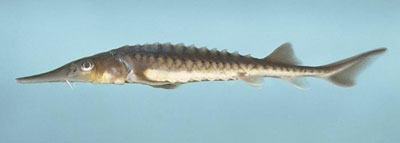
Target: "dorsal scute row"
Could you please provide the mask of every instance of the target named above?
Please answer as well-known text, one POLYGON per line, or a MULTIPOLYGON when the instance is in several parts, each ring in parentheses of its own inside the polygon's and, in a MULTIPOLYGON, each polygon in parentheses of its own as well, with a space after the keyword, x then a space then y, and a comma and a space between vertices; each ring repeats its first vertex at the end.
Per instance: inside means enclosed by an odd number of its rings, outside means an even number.
POLYGON ((138 54, 151 55, 156 57, 161 56, 165 56, 173 58, 188 59, 193 59, 213 61, 228 62, 232 62, 236 61, 240 59, 241 62, 247 62, 253 59, 251 56, 245 56, 241 55, 236 51, 231 53, 226 50, 220 51, 216 49, 209 49, 205 47, 201 47, 199 48, 193 45, 186 46, 181 43, 177 44, 165 43, 156 43, 152 44, 145 44, 130 46, 124 46, 116 50, 121 50, 125 52, 129 52, 131 54, 138 54))

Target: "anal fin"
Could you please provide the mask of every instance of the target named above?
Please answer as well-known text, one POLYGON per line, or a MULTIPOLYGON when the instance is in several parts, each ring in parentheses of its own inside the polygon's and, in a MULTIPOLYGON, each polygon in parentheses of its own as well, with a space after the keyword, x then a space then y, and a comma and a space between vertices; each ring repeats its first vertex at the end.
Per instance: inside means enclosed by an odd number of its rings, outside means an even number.
POLYGON ((307 89, 309 87, 309 83, 307 81, 304 77, 291 77, 293 78, 287 77, 289 78, 281 78, 286 80, 290 83, 293 84, 296 88, 303 89, 307 89))

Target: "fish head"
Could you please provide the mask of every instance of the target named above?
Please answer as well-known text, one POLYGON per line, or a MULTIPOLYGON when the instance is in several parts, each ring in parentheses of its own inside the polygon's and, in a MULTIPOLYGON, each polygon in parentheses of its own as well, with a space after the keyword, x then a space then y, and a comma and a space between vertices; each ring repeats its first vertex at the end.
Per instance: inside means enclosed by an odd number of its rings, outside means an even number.
POLYGON ((114 56, 107 56, 105 53, 96 55, 79 59, 64 65, 56 69, 40 74, 25 77, 17 78, 17 82, 22 83, 32 83, 55 82, 82 82, 105 83, 125 83, 126 71, 123 64, 117 60, 114 56))
MULTIPOLYGON (((130 71, 129 67, 123 57, 119 55, 115 55, 109 52, 99 54, 92 57, 91 58, 93 61, 94 65, 94 69, 90 72, 90 76, 86 76, 91 79, 91 82, 96 83, 110 83, 121 84, 125 83, 125 80, 127 76, 130 71)), ((81 63, 82 66, 85 63, 81 63)))

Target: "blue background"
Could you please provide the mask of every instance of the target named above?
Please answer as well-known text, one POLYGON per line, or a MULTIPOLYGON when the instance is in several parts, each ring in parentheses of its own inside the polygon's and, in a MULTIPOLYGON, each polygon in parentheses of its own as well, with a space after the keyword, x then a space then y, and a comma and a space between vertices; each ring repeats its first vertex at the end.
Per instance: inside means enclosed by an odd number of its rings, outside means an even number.
POLYGON ((1 0, 0 5, 0 68, 0 143, 27 142, 47 143, 54 142, 261 142, 302 142, 313 143, 328 142, 357 143, 380 142, 391 143, 400 142, 400 80, 399 76, 400 32, 400 0, 361 0, 357 1, 337 0, 294 1, 234 0, 199 0, 187 1, 181 0, 157 1, 145 0, 129 1, 31 1, 1 0), (297 56, 306 65, 318 65, 330 63, 362 52, 381 47, 387 47, 388 51, 378 59, 358 77, 358 84, 351 88, 339 88, 324 80, 309 78, 311 88, 307 90, 300 90, 282 80, 267 78, 262 88, 253 88, 240 81, 226 82, 209 82, 186 84, 175 90, 156 89, 143 85, 103 85, 76 83, 76 88, 72 91, 66 83, 22 84, 15 83, 15 78, 44 72, 55 68, 73 60, 126 45, 160 42, 182 43, 221 49, 227 49, 232 52, 238 50, 242 54, 250 54, 261 59, 281 44, 288 41, 292 43, 297 56))

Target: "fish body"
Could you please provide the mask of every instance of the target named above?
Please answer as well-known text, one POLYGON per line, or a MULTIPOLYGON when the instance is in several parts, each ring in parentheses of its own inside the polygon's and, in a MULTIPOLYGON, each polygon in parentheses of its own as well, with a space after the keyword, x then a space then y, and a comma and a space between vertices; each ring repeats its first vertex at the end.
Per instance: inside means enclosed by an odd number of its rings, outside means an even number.
POLYGON ((55 70, 46 73, 28 77, 18 78, 17 81, 23 83, 50 82, 58 82, 62 81, 73 82, 109 83, 114 84, 135 83, 146 84, 154 87, 170 89, 182 84, 191 82, 208 81, 219 81, 242 80, 254 86, 261 86, 263 77, 271 77, 284 79, 298 87, 303 88, 307 85, 302 78, 305 77, 317 77, 327 79, 335 84, 339 86, 348 87, 355 84, 354 79, 356 75, 374 56, 384 52, 387 49, 383 48, 374 50, 330 64, 321 66, 301 66, 299 61, 295 56, 290 44, 286 43, 278 47, 276 50, 266 57, 261 59, 252 57, 248 55, 242 55, 237 52, 231 53, 225 50, 219 51, 215 49, 199 48, 192 46, 186 46, 182 44, 157 44, 149 44, 129 46, 124 46, 116 49, 80 59, 67 64, 55 70))

